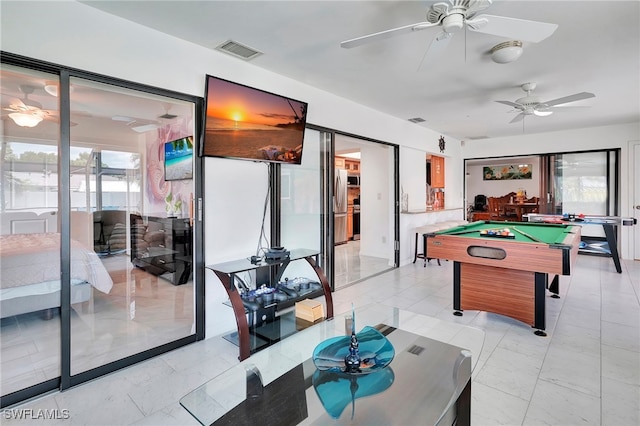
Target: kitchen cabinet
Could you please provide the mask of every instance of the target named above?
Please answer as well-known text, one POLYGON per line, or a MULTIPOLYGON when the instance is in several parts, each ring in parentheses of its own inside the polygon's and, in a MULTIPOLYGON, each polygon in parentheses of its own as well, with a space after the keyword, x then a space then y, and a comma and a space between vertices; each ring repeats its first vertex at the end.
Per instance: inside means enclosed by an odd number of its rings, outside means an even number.
POLYGON ((360 174, 360 161, 348 158, 335 156, 334 160, 334 164, 335 168, 347 170, 349 174, 360 174))
POLYGON ((353 238, 353 212, 354 210, 353 205, 349 205, 347 211, 347 240, 352 240, 353 238))
POLYGON ((192 270, 192 237, 190 219, 146 216, 131 213, 130 217, 131 253, 131 261, 133 265, 155 275, 163 278, 175 285, 188 283, 192 270))
POLYGON ((445 161, 444 157, 437 156, 433 155, 431 158, 431 188, 445 188, 445 161))
POLYGON ((360 172, 360 161, 357 160, 345 159, 345 169, 350 173, 359 174, 360 172))

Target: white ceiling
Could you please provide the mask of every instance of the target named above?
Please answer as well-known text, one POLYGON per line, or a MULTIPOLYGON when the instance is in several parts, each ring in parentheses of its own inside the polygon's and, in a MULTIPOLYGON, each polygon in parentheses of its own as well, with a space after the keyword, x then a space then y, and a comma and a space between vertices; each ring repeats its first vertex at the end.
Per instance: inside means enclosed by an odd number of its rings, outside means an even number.
POLYGON ((634 122, 640 120, 640 2, 634 0, 622 1, 496 1, 481 13, 557 24, 558 28, 553 35, 539 43, 524 43, 524 52, 518 61, 508 64, 495 64, 488 53, 491 47, 508 39, 471 31, 456 34, 438 61, 420 64, 427 47, 441 28, 432 28, 379 41, 351 49, 341 48, 339 42, 367 34, 423 21, 431 1, 92 1, 87 5, 212 49, 229 38, 264 53, 250 62, 256 66, 284 75, 403 119, 419 117, 427 120, 419 125, 462 140, 478 139, 634 122), (537 82, 535 94, 545 101, 583 92, 593 92, 596 97, 571 104, 585 107, 559 111, 548 117, 527 116, 524 122, 509 124, 515 113, 511 107, 494 102, 498 100, 514 101, 525 95, 519 86, 527 82, 537 82))

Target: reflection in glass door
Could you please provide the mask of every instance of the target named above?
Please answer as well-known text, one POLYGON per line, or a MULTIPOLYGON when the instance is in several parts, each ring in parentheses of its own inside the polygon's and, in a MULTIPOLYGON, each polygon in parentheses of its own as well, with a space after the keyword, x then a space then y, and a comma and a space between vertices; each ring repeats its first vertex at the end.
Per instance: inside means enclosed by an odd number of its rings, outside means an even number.
MULTIPOLYGON (((323 141, 324 134, 315 130, 305 129, 304 148, 301 165, 282 164, 280 174, 280 245, 290 248, 304 248, 318 251, 321 255, 319 259, 319 264, 328 276, 326 252, 323 248, 321 188, 322 177, 321 166, 323 155, 326 150, 326 145, 323 141)), ((286 271, 291 277, 302 276, 313 276, 306 262, 295 262, 286 271)))
POLYGON ((61 372, 60 273, 60 240, 58 192, 59 186, 58 161, 59 156, 58 101, 45 88, 58 88, 58 76, 2 65, 0 78, 2 93, 2 118, 0 130, 0 218, 1 222, 0 241, 0 372, 2 396, 58 378, 61 372))
MULTIPOLYGON (((616 185, 617 167, 616 151, 596 151, 589 152, 557 154, 549 156, 550 169, 550 177, 548 181, 548 187, 544 192, 548 193, 546 213, 559 214, 616 215, 617 211, 616 185)), ((604 232, 601 225, 585 225, 582 229, 582 235, 587 236, 604 238, 604 232)))
POLYGON ((171 99, 73 77, 70 86, 71 119, 79 122, 71 126, 70 187, 72 244, 89 252, 93 259, 90 281, 82 283, 72 282, 72 289, 85 287, 87 291, 82 303, 73 308, 71 319, 71 375, 77 374, 193 334, 194 326, 193 244, 192 221, 190 205, 193 197, 193 162, 194 108, 192 103, 171 99))

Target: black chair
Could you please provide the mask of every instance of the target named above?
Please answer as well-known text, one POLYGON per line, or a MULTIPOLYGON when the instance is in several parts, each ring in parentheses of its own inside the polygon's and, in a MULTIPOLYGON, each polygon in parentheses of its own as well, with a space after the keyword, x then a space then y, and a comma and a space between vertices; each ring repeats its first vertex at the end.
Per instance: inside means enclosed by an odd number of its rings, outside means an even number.
POLYGON ((487 198, 485 195, 479 194, 474 197, 473 210, 476 211, 486 211, 488 202, 487 198))

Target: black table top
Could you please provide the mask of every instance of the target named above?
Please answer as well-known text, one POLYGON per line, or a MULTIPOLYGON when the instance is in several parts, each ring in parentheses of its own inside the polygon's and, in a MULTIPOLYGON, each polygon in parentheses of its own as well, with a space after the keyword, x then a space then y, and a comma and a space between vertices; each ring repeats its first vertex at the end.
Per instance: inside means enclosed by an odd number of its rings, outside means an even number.
POLYGON ((252 270, 267 266, 278 265, 288 261, 292 261, 318 255, 320 251, 309 249, 291 249, 288 258, 273 260, 261 260, 260 262, 252 263, 250 257, 210 265, 206 265, 206 268, 228 274, 233 274, 252 270))

